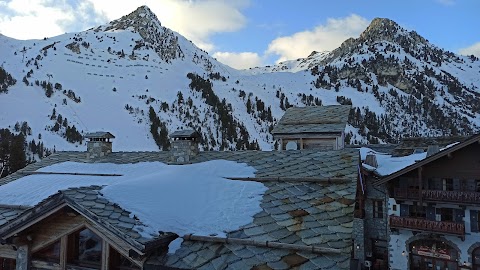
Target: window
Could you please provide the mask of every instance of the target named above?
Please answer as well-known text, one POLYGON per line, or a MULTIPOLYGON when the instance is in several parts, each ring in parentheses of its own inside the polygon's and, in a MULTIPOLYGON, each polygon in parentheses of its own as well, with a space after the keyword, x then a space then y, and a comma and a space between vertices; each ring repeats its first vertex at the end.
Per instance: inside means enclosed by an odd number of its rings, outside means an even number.
POLYGON ((453 179, 443 179, 443 190, 448 191, 453 191, 453 179))
POLYGON ((376 218, 383 218, 383 201, 381 200, 374 200, 373 203, 373 217, 376 218))
POLYGON ((397 206, 395 203, 392 207, 393 212, 394 211, 397 211, 397 206))
POLYGON ((453 209, 449 208, 442 208, 438 209, 437 207, 437 221, 454 221, 453 209))
POLYGON ((60 263, 60 241, 56 241, 56 242, 32 254, 32 259, 37 260, 55 263, 60 263))
POLYGON ((16 268, 16 263, 15 259, 4 258, 0 257, 0 270, 15 270, 16 268))
POLYGON ((114 248, 110 247, 109 252, 109 259, 110 257, 109 265, 109 269, 116 270, 132 270, 141 269, 133 263, 128 259, 115 250, 114 248))
POLYGON ((480 228, 480 223, 479 225, 480 217, 480 211, 474 210, 470 210, 470 217, 471 231, 474 232, 479 232, 480 228))
POLYGON ((79 231, 68 236, 67 263, 67 264, 98 269, 102 268, 101 267, 102 257, 102 239, 90 230, 88 229, 83 229, 79 231))

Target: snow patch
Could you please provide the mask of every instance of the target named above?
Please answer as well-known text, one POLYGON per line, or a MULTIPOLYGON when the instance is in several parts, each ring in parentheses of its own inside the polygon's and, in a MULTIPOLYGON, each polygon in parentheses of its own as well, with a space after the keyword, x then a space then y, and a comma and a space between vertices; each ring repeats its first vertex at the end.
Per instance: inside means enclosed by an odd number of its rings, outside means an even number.
MULTIPOLYGON (((137 217, 146 226, 136 227, 143 237, 151 238, 160 231, 177 233, 180 237, 186 234, 225 236, 227 232, 232 231, 252 222, 255 214, 262 211, 260 204, 263 195, 267 188, 261 183, 249 181, 238 181, 226 179, 226 177, 255 177, 255 169, 244 163, 220 160, 186 165, 169 165, 159 162, 145 162, 133 164, 112 164, 108 163, 92 164, 65 162, 46 167, 39 170, 45 172, 81 172, 88 173, 119 174, 123 176, 114 176, 34 175, 27 176, 0 187, 0 204, 33 206, 60 190, 77 187, 96 185, 104 186, 101 192, 105 198, 117 204, 137 217)), ((181 241, 173 241, 169 252, 174 252, 180 245, 181 241)))

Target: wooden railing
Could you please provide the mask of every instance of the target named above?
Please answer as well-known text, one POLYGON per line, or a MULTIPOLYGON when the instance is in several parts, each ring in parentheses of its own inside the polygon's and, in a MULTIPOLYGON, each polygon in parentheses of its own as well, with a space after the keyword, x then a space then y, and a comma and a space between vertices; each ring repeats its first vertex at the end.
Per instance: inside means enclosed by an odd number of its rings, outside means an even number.
MULTIPOLYGON (((480 204, 480 192, 466 191, 455 191, 433 190, 422 190, 422 199, 428 201, 440 201, 444 202, 467 203, 480 204)), ((394 197, 401 199, 410 199, 417 200, 420 198, 418 189, 408 189, 394 188, 394 197)))
POLYGON ((412 230, 424 231, 442 233, 448 234, 459 235, 463 236, 465 233, 465 227, 464 223, 457 222, 441 221, 433 221, 422 219, 415 218, 394 216, 390 216, 389 219, 390 227, 393 228, 411 229, 412 230))

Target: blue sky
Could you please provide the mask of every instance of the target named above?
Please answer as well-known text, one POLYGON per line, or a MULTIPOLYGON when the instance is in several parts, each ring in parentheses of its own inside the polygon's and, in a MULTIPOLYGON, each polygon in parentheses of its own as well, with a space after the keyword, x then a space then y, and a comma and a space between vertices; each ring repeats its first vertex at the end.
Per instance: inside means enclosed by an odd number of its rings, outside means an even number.
POLYGON ((480 0, 404 0, 400 1, 370 0, 338 0, 332 1, 302 0, 290 1, 268 0, 133 0, 125 1, 101 0, 0 0, 0 33, 14 38, 25 39, 37 38, 84 30, 120 17, 134 10, 138 6, 146 4, 156 13, 162 24, 180 33, 221 61, 238 68, 271 64, 277 61, 305 57, 312 51, 332 50, 340 45, 342 41, 349 37, 357 37, 366 27, 373 18, 380 17, 392 19, 409 30, 414 30, 439 47, 458 53, 480 55, 480 0))

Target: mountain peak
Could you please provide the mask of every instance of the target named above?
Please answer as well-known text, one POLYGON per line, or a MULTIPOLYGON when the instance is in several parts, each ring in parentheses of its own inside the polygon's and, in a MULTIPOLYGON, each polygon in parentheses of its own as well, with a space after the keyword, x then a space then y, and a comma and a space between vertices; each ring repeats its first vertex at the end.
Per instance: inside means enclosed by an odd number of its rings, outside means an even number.
POLYGON ((399 43, 399 40, 406 38, 410 40, 414 43, 427 43, 428 41, 419 35, 414 31, 410 31, 410 32, 403 28, 394 21, 387 18, 375 18, 365 30, 361 34, 358 41, 362 42, 383 41, 387 41, 399 43))
POLYGON ((125 30, 130 27, 135 30, 139 31, 143 28, 152 27, 152 26, 158 29, 162 29, 161 24, 156 15, 152 12, 148 6, 144 5, 139 7, 128 15, 123 16, 119 19, 112 21, 109 25, 105 30, 106 31, 113 29, 120 30, 125 30))
POLYGON ((369 40, 377 40, 381 39, 384 40, 392 40, 397 32, 403 30, 397 23, 389 19, 385 18, 375 18, 365 30, 360 34, 360 39, 369 40))
POLYGON ((143 5, 139 7, 134 11, 128 15, 126 16, 129 17, 132 19, 135 18, 147 18, 156 21, 160 24, 157 17, 156 16, 147 5, 143 5))

